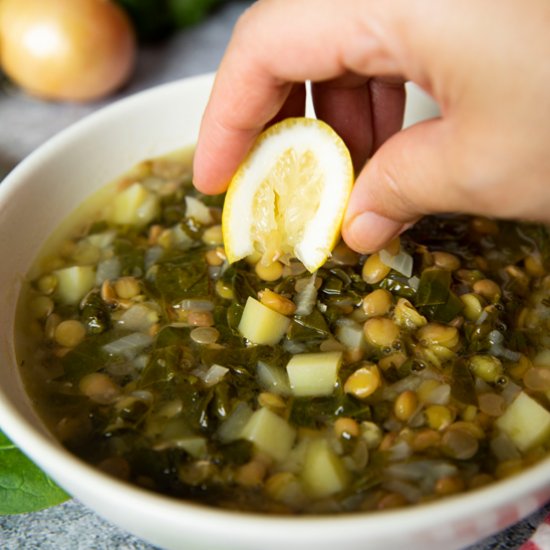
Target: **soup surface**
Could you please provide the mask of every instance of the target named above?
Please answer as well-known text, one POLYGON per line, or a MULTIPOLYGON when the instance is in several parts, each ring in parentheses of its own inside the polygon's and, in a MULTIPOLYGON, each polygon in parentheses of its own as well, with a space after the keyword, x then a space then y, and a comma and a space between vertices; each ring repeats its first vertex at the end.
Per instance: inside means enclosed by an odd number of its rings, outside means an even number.
POLYGON ((312 275, 297 261, 264 265, 252 257, 229 266, 225 258, 220 225, 222 197, 203 197, 192 188, 189 155, 181 153, 141 163, 89 209, 86 219, 74 219, 32 268, 20 301, 18 344, 22 375, 40 416, 68 449, 105 472, 155 491, 224 508, 271 513, 334 513, 386 509, 424 502, 476 488, 513 474, 546 457, 550 434, 549 238, 545 227, 463 217, 427 218, 380 253, 362 257, 340 243, 327 263, 312 275))

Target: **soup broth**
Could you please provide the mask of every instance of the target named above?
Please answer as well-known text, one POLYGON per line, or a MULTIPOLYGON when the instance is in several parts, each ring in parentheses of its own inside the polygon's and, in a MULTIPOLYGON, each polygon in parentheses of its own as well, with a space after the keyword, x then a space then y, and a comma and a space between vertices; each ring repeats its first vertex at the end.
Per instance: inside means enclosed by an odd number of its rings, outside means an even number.
POLYGON ((381 252, 364 257, 339 244, 326 264, 312 275, 297 261, 264 267, 254 256, 229 266, 224 254, 220 223, 223 198, 202 196, 192 187, 189 151, 143 162, 64 227, 33 266, 21 296, 17 339, 22 377, 37 410, 56 437, 72 452, 103 471, 153 491, 214 506, 263 513, 337 513, 379 510, 416 504, 471 490, 514 474, 547 456, 550 433, 549 238, 545 227, 461 216, 427 217, 381 252))

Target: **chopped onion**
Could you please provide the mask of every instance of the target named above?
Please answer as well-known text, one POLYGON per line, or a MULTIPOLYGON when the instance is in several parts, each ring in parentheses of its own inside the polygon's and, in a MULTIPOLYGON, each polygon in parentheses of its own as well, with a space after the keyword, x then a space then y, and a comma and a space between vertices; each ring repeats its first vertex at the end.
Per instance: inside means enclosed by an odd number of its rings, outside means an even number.
POLYGON ((225 375, 229 370, 228 368, 217 364, 213 364, 212 366, 200 374, 198 375, 203 381, 207 386, 212 386, 216 384, 222 380, 225 375))
POLYGON ((395 255, 391 255, 388 251, 383 249, 379 253, 379 258, 382 263, 398 272, 406 277, 411 277, 413 270, 413 259, 411 255, 404 251, 401 251, 395 255))
POLYGON ((504 340, 504 336, 500 331, 496 330, 491 330, 493 331, 490 331, 487 337, 489 342, 492 344, 501 344, 504 340))
POLYGON ((365 346, 365 341, 363 328, 359 323, 347 318, 342 318, 337 321, 337 327, 335 333, 336 339, 349 350, 361 349, 365 346))
POLYGON ((123 327, 129 330, 136 331, 147 332, 153 324, 159 321, 159 316, 156 310, 149 306, 143 303, 139 303, 132 306, 122 314, 118 322, 123 327))
POLYGON ((119 258, 114 257, 102 261, 98 263, 96 273, 96 285, 100 286, 105 280, 113 280, 119 278, 121 273, 121 266, 119 258))
POLYGON ((416 291, 418 289, 420 281, 419 277, 415 276, 411 276, 413 277, 410 277, 408 282, 409 282, 410 287, 416 291))
POLYGON ((224 443, 229 443, 240 438, 243 429, 252 415, 253 413, 250 407, 245 402, 240 402, 226 420, 220 426, 217 433, 219 439, 224 443))
POLYGON ((107 344, 102 347, 103 350, 110 355, 122 355, 130 359, 137 356, 141 351, 152 343, 153 339, 150 335, 139 332, 136 332, 122 337, 107 344))
POLYGON ((179 304, 179 308, 189 311, 213 311, 214 305, 212 301, 200 299, 184 299, 179 304))
POLYGON ((488 313, 486 310, 483 310, 476 321, 476 325, 481 325, 487 319, 489 314, 488 313))
POLYGON ((313 273, 304 288, 296 296, 295 300, 297 307, 295 314, 301 316, 306 316, 312 313, 317 297, 317 289, 315 285, 316 273, 313 273))
POLYGON ((199 200, 195 198, 190 196, 185 196, 186 206, 186 211, 185 216, 188 218, 192 218, 198 222, 203 225, 207 225, 211 224, 213 220, 210 211, 210 209, 199 200))
POLYGON ((157 262, 164 253, 164 249, 159 246, 155 246, 148 248, 145 252, 144 261, 145 269, 147 270, 157 262))
POLYGON ((521 391, 521 387, 515 383, 510 380, 509 381, 501 392, 501 395, 504 399, 507 405, 514 401, 521 391))
POLYGON ((415 391, 423 381, 419 376, 413 374, 401 379, 389 386, 383 388, 381 397, 386 400, 393 400, 401 393, 408 390, 412 390, 415 391))
POLYGON ((426 402, 430 404, 443 405, 448 404, 450 400, 451 388, 449 384, 440 384, 429 393, 426 397, 426 402))

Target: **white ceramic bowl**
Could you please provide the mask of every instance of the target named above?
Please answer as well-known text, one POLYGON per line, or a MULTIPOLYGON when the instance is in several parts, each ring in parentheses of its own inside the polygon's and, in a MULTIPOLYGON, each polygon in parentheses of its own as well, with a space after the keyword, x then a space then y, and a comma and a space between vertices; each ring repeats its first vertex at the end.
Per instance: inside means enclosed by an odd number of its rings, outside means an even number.
MULTIPOLYGON (((164 497, 110 478, 89 466, 65 450, 48 434, 35 414, 24 391, 17 368, 12 336, 15 308, 22 279, 46 237, 62 219, 97 188, 111 181, 144 158, 165 153, 195 143, 201 115, 212 83, 211 75, 165 85, 111 105, 61 133, 32 154, 11 173, 0 187, 0 424, 9 436, 61 486, 100 515, 148 541, 165 548, 263 550, 314 548, 318 550, 385 549, 401 548, 425 550, 462 547, 505 527, 533 511, 550 497, 550 462, 546 461, 518 476, 485 489, 435 503, 397 511, 330 517, 271 517, 213 509, 164 497)), ((433 113, 433 105, 412 89, 408 106, 407 123, 433 113)))

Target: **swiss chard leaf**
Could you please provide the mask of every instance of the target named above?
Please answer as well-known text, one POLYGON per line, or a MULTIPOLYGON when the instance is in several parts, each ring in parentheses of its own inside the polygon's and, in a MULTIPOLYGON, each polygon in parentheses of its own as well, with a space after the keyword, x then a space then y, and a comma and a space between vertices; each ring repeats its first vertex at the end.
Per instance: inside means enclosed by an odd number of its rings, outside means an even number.
POLYGON ((421 276, 415 301, 417 307, 426 306, 430 306, 446 304, 450 290, 451 279, 451 275, 450 271, 439 269, 432 269, 428 270, 424 270, 421 276))
POLYGON ((7 438, 4 434, 0 431, 0 515, 26 513, 40 510, 60 503, 71 497, 61 489, 7 438))

